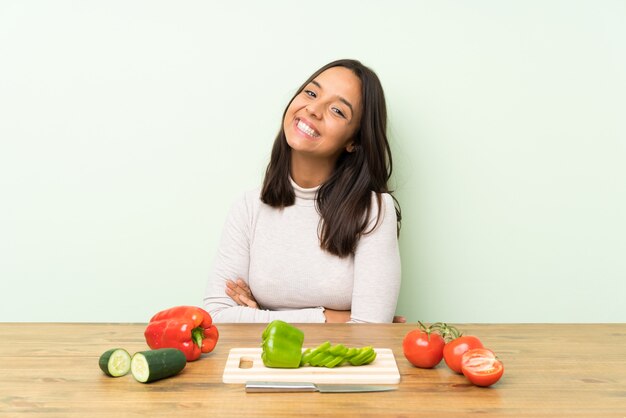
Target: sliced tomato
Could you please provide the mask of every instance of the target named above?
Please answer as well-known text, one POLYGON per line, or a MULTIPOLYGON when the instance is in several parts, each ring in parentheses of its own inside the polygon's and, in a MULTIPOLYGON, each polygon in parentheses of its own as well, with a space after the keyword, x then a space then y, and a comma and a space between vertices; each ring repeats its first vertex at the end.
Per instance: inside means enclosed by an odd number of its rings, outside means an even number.
POLYGON ((443 353, 444 359, 449 368, 457 373, 462 374, 462 358, 465 352, 475 348, 483 348, 483 345, 477 337, 473 336, 460 336, 447 343, 444 348, 443 353))
POLYGON ((477 348, 467 351, 462 357, 462 372, 474 385, 486 387, 490 386, 497 382, 502 376, 504 371, 504 367, 501 361, 497 359, 493 351, 485 348, 477 348))

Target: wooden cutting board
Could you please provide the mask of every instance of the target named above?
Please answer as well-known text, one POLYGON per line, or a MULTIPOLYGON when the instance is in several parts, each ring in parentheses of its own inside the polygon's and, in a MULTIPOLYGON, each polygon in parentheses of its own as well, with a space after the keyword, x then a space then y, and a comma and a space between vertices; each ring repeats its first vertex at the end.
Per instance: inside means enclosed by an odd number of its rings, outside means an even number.
POLYGON ((334 368, 316 367, 307 366, 294 369, 268 368, 264 366, 261 357, 262 348, 234 348, 230 350, 223 374, 223 383, 243 383, 250 381, 311 382, 315 383, 346 384, 396 384, 400 382, 400 374, 392 350, 385 348, 375 348, 377 355, 375 361, 367 365, 357 367, 348 365, 334 368))

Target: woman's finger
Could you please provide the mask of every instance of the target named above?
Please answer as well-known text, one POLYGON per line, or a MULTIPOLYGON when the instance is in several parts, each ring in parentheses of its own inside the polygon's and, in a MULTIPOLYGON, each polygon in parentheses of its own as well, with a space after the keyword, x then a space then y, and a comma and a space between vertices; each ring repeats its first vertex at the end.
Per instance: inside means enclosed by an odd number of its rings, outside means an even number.
POLYGON ((225 291, 226 294, 232 299, 236 302, 239 303, 237 299, 238 299, 238 295, 232 290, 228 288, 226 288, 225 291))
POLYGON ((248 292, 250 291, 249 287, 245 281, 241 279, 238 279, 236 282, 237 285, 243 289, 244 289, 248 292))
POLYGON ((250 289, 246 283, 242 280, 238 279, 236 283, 238 287, 237 289, 238 293, 251 297, 252 293, 250 289))
POLYGON ((253 308, 257 308, 258 310, 258 305, 256 301, 252 297, 251 293, 248 295, 243 293, 243 290, 235 285, 234 289, 229 287, 225 289, 226 294, 234 300, 238 305, 243 306, 247 306, 253 308))
POLYGON ((240 285, 240 282, 244 283, 240 280, 236 282, 230 280, 228 281, 227 282, 227 286, 235 292, 240 295, 242 295, 251 296, 251 292, 249 288, 247 286, 245 287, 240 285))
POLYGON ((241 287, 237 287, 236 291, 241 295, 248 296, 252 295, 250 291, 246 289, 241 287))
POLYGON ((229 279, 226 283, 226 288, 232 290, 235 294, 242 295, 240 294, 246 295, 250 295, 251 293, 242 288, 235 282, 229 279))
POLYGON ((253 300, 249 298, 244 295, 240 295, 240 299, 245 305, 246 306, 253 308, 258 308, 258 305, 255 300, 253 300))
POLYGON ((235 301, 238 305, 245 306, 258 309, 259 308, 258 304, 254 298, 251 291, 247 285, 242 279, 238 279, 236 282, 232 280, 226 280, 226 286, 225 291, 228 296, 235 301))
POLYGON ((247 304, 240 299, 245 296, 243 296, 230 289, 227 288, 225 293, 239 305, 243 306, 247 306, 247 304))

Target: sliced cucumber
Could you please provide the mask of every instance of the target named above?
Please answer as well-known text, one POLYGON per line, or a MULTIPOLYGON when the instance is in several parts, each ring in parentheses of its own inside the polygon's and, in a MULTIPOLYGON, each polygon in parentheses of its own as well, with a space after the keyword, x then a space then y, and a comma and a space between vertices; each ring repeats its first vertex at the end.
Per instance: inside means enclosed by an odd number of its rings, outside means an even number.
POLYGON ((127 351, 121 348, 115 348, 107 351, 100 356, 99 365, 102 371, 107 375, 113 377, 118 377, 126 375, 130 371, 131 365, 131 357, 127 351))
POLYGON ((146 383, 173 376, 183 370, 186 365, 186 358, 183 352, 177 349, 171 348, 164 348, 154 350, 139 352, 133 355, 130 366, 133 377, 139 382, 146 383))

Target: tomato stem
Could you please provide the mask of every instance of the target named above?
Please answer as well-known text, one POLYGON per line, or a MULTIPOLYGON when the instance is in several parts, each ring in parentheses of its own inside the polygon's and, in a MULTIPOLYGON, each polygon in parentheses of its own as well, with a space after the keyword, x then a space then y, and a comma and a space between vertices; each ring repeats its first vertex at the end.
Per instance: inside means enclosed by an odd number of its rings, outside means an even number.
POLYGON ((428 338, 430 338, 430 334, 434 332, 442 336, 445 342, 447 343, 456 339, 464 334, 455 327, 444 322, 437 322, 427 326, 419 320, 418 322, 418 328, 427 334, 428 338))

